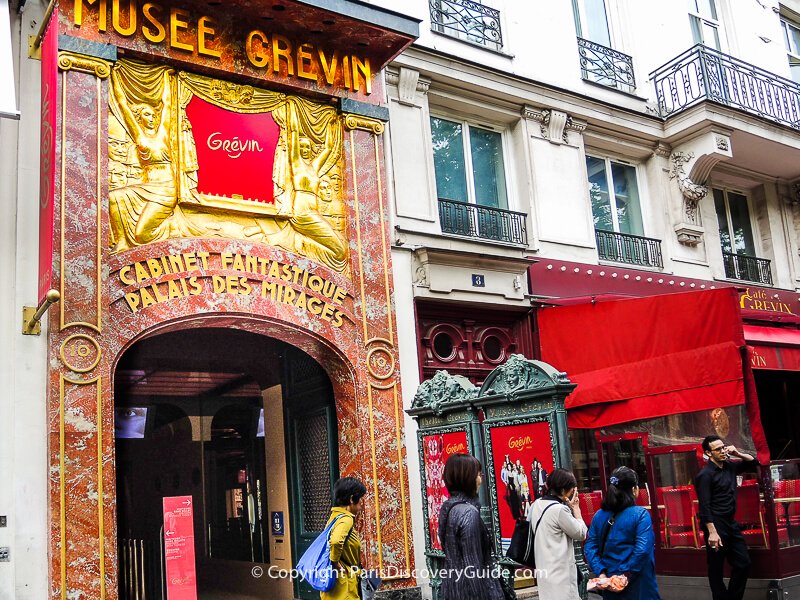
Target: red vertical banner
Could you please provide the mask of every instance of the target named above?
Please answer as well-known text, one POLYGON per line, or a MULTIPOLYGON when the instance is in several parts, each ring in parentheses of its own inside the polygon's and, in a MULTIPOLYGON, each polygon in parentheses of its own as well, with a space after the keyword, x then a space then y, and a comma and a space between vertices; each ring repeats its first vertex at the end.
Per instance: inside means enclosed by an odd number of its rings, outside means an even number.
POLYGON ((40 303, 52 285, 55 183, 55 130, 57 119, 58 29, 56 17, 52 17, 41 44, 41 125, 40 140, 39 243, 38 298, 40 303))
POLYGON ((195 547, 193 523, 193 505, 191 496, 163 497, 164 536, 167 600, 197 600, 196 568, 195 563, 195 547))
POLYGON ((554 465, 550 426, 548 422, 538 422, 519 425, 498 426, 490 429, 492 449, 491 462, 498 496, 496 500, 499 513, 501 545, 505 554, 514 530, 516 520, 525 516, 529 507, 541 494, 547 475, 552 472, 554 465))
POLYGON ((443 480, 444 465, 449 457, 456 453, 468 453, 466 430, 452 432, 427 435, 423 437, 423 450, 426 486, 426 499, 428 511, 428 525, 432 549, 441 550, 442 546, 438 536, 439 512, 442 505, 449 496, 443 480))

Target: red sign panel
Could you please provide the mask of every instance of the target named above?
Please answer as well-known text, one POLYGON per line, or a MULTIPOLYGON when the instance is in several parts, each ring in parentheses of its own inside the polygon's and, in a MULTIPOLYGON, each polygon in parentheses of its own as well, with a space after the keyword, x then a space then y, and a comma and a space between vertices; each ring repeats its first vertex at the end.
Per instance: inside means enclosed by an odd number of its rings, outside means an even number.
POLYGON ((766 370, 779 370, 800 371, 800 348, 792 347, 779 347, 773 346, 751 345, 749 354, 752 368, 766 370))
POLYGON ((500 534, 503 550, 507 550, 517 519, 525 516, 529 507, 541 493, 548 474, 552 472, 554 464, 549 422, 539 422, 520 425, 497 427, 490 429, 493 456, 491 457, 498 497, 497 501, 500 523, 500 534))
POLYGON ((41 110, 40 143, 39 244, 38 301, 44 300, 46 293, 52 286, 53 240, 54 231, 55 161, 55 137, 57 94, 58 27, 55 19, 51 19, 41 45, 41 110))
POLYGON ((186 107, 186 113, 192 127, 199 167, 197 191, 202 194, 249 200, 273 204, 274 192, 272 176, 275 153, 281 130, 270 113, 240 114, 217 106, 195 96, 186 107))
POLYGON ((468 453, 467 438, 465 430, 447 433, 423 436, 423 452, 426 480, 426 495, 428 507, 428 524, 432 549, 442 550, 442 545, 438 537, 439 513, 442 505, 449 496, 443 480, 444 465, 451 455, 459 453, 468 453))
POLYGON ((197 600, 197 592, 195 558, 195 546, 193 524, 193 505, 191 496, 163 497, 164 530, 167 596, 168 600, 197 600))

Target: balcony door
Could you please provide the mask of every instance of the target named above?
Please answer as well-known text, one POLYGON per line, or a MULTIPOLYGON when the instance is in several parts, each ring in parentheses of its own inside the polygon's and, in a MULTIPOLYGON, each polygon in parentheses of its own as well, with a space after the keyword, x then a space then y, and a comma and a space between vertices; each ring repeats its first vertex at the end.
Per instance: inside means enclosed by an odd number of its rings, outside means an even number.
POLYGON ((573 5, 577 31, 579 37, 604 46, 610 48, 611 46, 611 38, 606 7, 605 0, 573 0, 573 5))

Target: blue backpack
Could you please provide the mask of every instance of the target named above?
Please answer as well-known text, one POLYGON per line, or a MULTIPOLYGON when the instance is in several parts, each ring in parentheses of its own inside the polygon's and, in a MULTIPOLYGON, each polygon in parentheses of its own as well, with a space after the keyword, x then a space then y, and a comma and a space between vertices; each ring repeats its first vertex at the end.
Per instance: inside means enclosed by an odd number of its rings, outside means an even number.
POLYGON ((312 543, 299 560, 295 568, 299 574, 315 591, 327 592, 334 588, 336 577, 336 571, 333 567, 330 557, 330 534, 337 521, 346 515, 340 515, 328 524, 325 529, 312 543))

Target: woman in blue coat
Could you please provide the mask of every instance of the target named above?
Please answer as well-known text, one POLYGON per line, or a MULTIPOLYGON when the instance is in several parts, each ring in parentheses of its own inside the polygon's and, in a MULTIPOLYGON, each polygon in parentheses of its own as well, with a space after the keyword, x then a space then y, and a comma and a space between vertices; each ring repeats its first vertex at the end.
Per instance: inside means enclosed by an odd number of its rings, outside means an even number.
POLYGON ((599 511, 594 515, 584 547, 585 558, 592 571, 600 576, 626 575, 629 584, 621 591, 603 590, 603 600, 660 600, 655 574, 654 555, 655 540, 650 514, 646 509, 634 503, 639 491, 637 474, 629 467, 620 467, 612 473, 607 491, 599 511))

